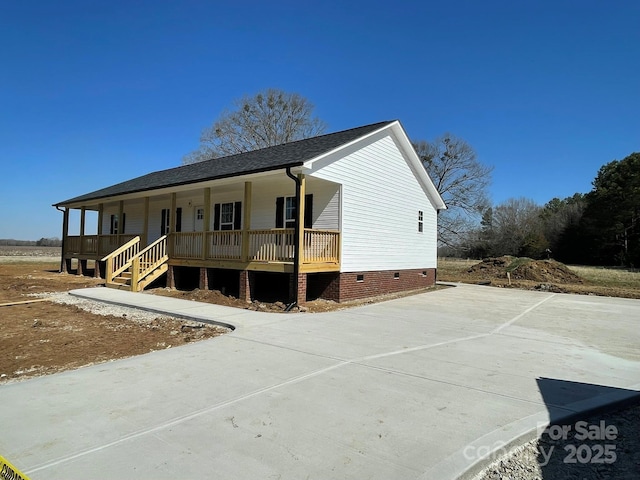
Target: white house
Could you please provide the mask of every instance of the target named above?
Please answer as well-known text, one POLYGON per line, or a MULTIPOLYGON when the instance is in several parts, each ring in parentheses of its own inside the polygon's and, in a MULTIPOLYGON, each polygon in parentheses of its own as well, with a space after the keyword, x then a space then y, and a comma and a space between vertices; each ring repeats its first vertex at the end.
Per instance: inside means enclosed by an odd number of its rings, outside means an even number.
POLYGON ((107 285, 138 291, 165 276, 168 287, 219 288, 245 299, 272 294, 300 303, 315 297, 342 301, 433 285, 437 266, 437 212, 447 207, 425 171, 399 121, 392 120, 240 154, 155 172, 53 205, 64 211, 63 232, 63 265, 68 271, 72 259, 78 259, 79 273, 85 272, 87 260, 96 260, 96 274, 105 276, 107 285), (68 235, 69 209, 80 209, 80 235, 68 235), (87 235, 85 231, 85 211, 98 211, 97 234, 87 235))

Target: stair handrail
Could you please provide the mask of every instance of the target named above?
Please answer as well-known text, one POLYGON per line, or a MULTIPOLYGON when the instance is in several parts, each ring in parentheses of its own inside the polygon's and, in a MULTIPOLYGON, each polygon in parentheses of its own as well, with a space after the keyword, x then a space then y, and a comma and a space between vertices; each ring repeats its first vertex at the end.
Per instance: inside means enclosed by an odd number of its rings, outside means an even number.
POLYGON ((111 283, 116 276, 129 268, 132 264, 132 259, 138 254, 140 241, 140 236, 136 236, 100 260, 106 262, 106 272, 105 277, 106 283, 111 283))
POLYGON ((167 249, 167 236, 165 235, 158 239, 134 256, 132 260, 132 276, 131 283, 132 291, 138 291, 138 284, 145 278, 168 260, 167 249), (141 268, 142 263, 146 266, 141 268), (146 259, 148 261, 141 262, 146 259))

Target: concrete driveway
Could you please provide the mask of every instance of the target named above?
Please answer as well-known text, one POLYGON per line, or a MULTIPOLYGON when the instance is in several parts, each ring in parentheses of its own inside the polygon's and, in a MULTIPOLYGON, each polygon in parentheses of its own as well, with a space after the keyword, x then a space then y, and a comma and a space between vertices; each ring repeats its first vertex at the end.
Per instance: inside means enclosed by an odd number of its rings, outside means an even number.
POLYGON ((95 298, 210 318, 238 327, 229 335, 176 348, 0 387, 0 453, 32 479, 174 478, 384 479, 399 478, 454 479, 487 453, 532 430, 540 423, 632 395, 640 388, 640 301, 588 296, 576 296, 463 285, 374 305, 323 314, 266 314, 104 289, 87 289, 77 293, 95 298))

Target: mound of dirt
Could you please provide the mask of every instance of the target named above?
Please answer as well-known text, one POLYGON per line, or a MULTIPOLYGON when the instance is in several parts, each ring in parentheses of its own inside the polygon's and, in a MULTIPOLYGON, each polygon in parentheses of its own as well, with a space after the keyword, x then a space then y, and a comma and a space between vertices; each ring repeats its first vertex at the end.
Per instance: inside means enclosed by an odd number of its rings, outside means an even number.
POLYGON ((556 284, 570 284, 583 283, 583 280, 562 263, 552 260, 534 260, 526 258, 521 258, 506 256, 494 258, 488 258, 470 268, 467 273, 476 277, 479 281, 495 279, 505 279, 509 272, 512 280, 524 280, 556 284))

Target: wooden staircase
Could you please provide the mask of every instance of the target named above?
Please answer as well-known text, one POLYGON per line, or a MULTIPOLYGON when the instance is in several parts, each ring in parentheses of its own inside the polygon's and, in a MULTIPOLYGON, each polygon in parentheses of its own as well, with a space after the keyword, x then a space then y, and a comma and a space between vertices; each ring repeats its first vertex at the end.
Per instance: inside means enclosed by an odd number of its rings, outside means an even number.
POLYGON ((165 273, 168 271, 168 264, 164 263, 153 270, 150 274, 146 276, 144 280, 138 282, 137 288, 132 288, 132 280, 133 276, 132 267, 129 267, 126 271, 122 272, 117 276, 112 279, 112 281, 107 283, 106 286, 111 288, 115 288, 132 291, 142 291, 150 284, 165 273))
POLYGON ((139 252, 140 237, 136 237, 124 245, 102 259, 106 264, 106 287, 122 289, 137 292, 141 291, 168 270, 167 237, 163 236, 143 250, 139 252))

